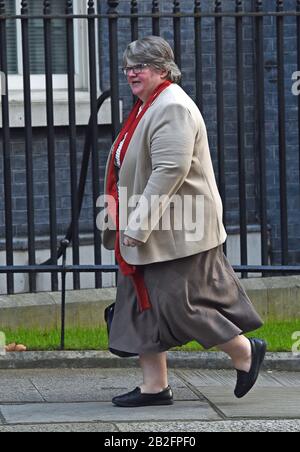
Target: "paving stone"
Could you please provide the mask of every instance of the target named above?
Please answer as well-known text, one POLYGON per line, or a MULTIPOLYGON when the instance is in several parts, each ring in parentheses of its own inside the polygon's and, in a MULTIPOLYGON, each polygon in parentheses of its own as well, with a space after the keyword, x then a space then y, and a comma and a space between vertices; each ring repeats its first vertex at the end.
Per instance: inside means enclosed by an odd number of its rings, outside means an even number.
POLYGON ((17 432, 80 432, 115 432, 119 430, 113 424, 103 423, 87 423, 75 424, 69 423, 71 424, 55 424, 33 425, 27 425, 5 426, 0 426, 0 432, 4 433, 17 432))
POLYGON ((226 387, 207 387, 197 388, 214 405, 228 418, 266 418, 291 419, 300 418, 300 391, 295 388, 263 388, 257 387, 252 390, 248 395, 241 399, 236 399, 230 389, 226 387))
POLYGON ((1 403, 33 402, 42 402, 43 398, 34 385, 30 379, 24 378, 20 375, 20 378, 14 379, 0 377, 0 399, 1 403))
POLYGON ((186 402, 178 402, 173 406, 148 407, 130 408, 122 408, 116 407, 109 403, 66 403, 11 405, 0 405, 0 409, 7 424, 21 424, 28 423, 32 424, 57 422, 58 423, 91 422, 95 421, 110 422, 153 421, 176 420, 181 421, 188 420, 215 420, 220 418, 215 411, 206 403, 198 401, 190 401, 186 402))
POLYGON ((153 433, 166 432, 180 432, 184 437, 184 433, 191 432, 300 432, 300 420, 247 420, 243 421, 225 421, 203 422, 176 422, 144 423, 132 423, 128 424, 122 423, 117 423, 118 429, 122 432, 149 432, 153 433))
POLYGON ((281 372, 277 372, 275 373, 274 374, 274 379, 276 379, 282 386, 287 387, 295 386, 296 387, 300 387, 300 373, 281 372))
MULTIPOLYGON (((236 381, 236 374, 235 370, 191 370, 188 369, 184 370, 178 370, 177 375, 196 387, 203 386, 216 386, 225 387, 223 386, 231 387, 235 385, 236 381)), ((282 385, 275 376, 279 373, 262 372, 256 384, 259 387, 281 387, 282 385)))
MULTIPOLYGON (((4 403, 19 402, 38 402, 42 401, 51 402, 58 402, 111 401, 113 396, 127 392, 133 389, 142 382, 141 370, 135 369, 127 369, 126 371, 118 369, 70 369, 52 370, 16 370, 0 371, 0 402, 4 403)), ((170 375, 170 383, 176 391, 177 400, 198 400, 198 398, 171 370, 170 375)))

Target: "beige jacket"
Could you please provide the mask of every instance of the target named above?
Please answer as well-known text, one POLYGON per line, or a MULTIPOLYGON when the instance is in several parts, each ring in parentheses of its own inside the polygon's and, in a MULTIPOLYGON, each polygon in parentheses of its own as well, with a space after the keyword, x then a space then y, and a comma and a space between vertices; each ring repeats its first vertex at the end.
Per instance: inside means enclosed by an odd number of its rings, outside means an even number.
MULTIPOLYGON (((187 257, 213 248, 224 243, 226 239, 226 233, 222 221, 223 209, 213 169, 205 124, 198 108, 189 96, 177 84, 171 84, 153 103, 140 122, 131 140, 119 174, 119 187, 127 190, 127 199, 120 200, 120 214, 126 211, 127 201, 134 195, 143 195, 142 202, 135 201, 128 210, 128 222, 125 215, 124 227, 121 227, 120 242, 121 254, 128 264, 141 265, 187 257), (133 248, 123 246, 124 234, 143 242, 142 246, 133 248), (167 195, 159 204, 157 195, 167 195), (170 202, 174 194, 177 202, 170 202)), ((101 225, 103 246, 108 249, 114 249, 115 232, 106 228, 103 221, 101 225)), ((105 188, 108 167, 112 152, 112 146, 106 167, 105 188)), ((104 211, 103 219, 108 217, 104 211)))

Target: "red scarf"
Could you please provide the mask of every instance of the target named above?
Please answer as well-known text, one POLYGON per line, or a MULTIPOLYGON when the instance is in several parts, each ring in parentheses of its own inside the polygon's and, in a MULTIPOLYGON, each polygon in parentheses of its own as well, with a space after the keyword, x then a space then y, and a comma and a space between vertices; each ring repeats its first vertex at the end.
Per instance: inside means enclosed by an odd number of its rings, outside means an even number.
POLYGON ((131 112, 115 143, 108 169, 106 193, 114 198, 114 202, 108 201, 108 211, 116 226, 116 232, 115 252, 117 261, 119 265, 120 269, 124 276, 131 276, 135 289, 139 306, 141 312, 151 308, 151 305, 148 292, 144 282, 143 273, 141 268, 127 263, 123 258, 120 251, 119 207, 119 199, 117 181, 118 183, 115 165, 115 161, 116 153, 121 142, 126 138, 122 147, 120 158, 121 166, 133 135, 139 123, 148 109, 154 101, 165 89, 171 85, 171 82, 165 81, 153 92, 140 114, 138 115, 139 110, 142 105, 142 101, 138 100, 131 112))

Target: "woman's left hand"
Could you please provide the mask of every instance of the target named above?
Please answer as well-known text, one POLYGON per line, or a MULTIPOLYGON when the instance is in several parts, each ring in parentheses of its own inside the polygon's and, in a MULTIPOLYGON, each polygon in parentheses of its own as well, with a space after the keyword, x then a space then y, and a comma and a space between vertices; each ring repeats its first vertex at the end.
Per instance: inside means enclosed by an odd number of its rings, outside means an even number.
POLYGON ((125 235, 124 238, 124 246, 133 247, 135 247, 143 245, 143 242, 141 242, 125 235))

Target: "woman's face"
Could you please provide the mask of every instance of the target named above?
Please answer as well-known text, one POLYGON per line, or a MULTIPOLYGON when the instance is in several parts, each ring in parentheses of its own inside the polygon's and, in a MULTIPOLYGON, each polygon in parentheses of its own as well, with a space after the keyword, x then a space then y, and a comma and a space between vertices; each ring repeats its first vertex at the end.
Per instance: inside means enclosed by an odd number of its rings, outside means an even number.
MULTIPOLYGON (((127 75, 127 79, 132 91, 134 95, 138 97, 145 103, 156 88, 163 83, 166 77, 167 73, 166 71, 159 71, 149 66, 145 66, 141 72, 135 74, 134 70, 130 70, 127 75)), ((134 67, 135 65, 129 62, 127 66, 130 67, 134 67)))

